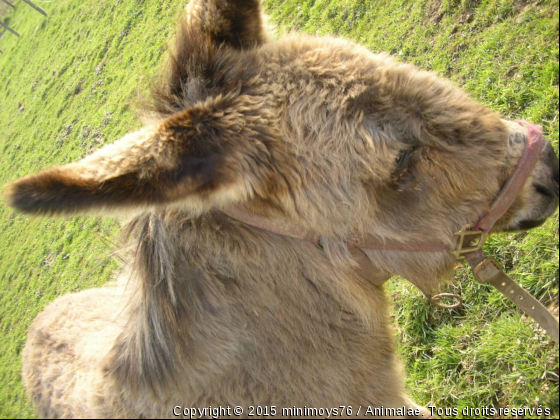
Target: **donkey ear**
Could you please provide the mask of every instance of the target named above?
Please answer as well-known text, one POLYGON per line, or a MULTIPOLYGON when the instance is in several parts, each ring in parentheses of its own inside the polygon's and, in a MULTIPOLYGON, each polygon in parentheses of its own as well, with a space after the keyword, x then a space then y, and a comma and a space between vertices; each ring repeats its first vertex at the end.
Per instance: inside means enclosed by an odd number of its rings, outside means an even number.
POLYGON ((202 208, 237 201, 256 193, 262 192, 262 175, 271 169, 270 158, 265 145, 265 132, 254 128, 242 118, 231 113, 224 118, 223 111, 217 114, 207 110, 191 109, 174 116, 160 124, 127 135, 120 140, 75 163, 49 169, 13 182, 7 186, 8 204, 21 211, 36 214, 66 214, 140 208, 170 204, 181 201, 192 207, 202 208), (247 172, 255 169, 259 174, 247 172))
POLYGON ((260 45, 266 41, 266 33, 263 22, 260 0, 191 0, 187 7, 187 24, 193 30, 209 37, 212 42, 218 45, 224 44, 237 49, 247 49, 260 45))

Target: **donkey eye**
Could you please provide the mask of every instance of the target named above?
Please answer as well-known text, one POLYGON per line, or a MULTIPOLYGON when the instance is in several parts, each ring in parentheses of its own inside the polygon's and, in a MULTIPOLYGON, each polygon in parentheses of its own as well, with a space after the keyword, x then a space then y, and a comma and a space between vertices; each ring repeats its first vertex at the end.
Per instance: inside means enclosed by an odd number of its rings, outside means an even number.
POLYGON ((409 161, 413 154, 416 149, 415 148, 411 148, 406 150, 401 153, 396 161, 395 168, 392 175, 393 178, 397 178, 405 172, 408 167, 409 161))

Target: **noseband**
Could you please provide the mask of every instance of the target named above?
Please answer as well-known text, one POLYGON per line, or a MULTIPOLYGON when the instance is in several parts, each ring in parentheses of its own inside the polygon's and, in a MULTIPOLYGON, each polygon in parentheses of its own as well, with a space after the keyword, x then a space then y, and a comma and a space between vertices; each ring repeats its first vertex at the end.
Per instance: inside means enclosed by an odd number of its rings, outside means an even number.
MULTIPOLYGON (((559 327, 558 320, 539 302, 504 273, 502 268, 496 260, 486 255, 482 248, 493 226, 508 210, 522 191, 529 177, 540 158, 544 143, 543 133, 540 127, 522 120, 515 121, 526 128, 528 140, 525 148, 512 174, 506 182, 489 210, 474 224, 467 225, 454 235, 454 247, 442 242, 419 241, 405 243, 388 239, 383 239, 370 235, 359 241, 349 241, 347 244, 349 251, 358 264, 356 270, 359 274, 375 284, 380 285, 386 280, 386 276, 380 279, 375 268, 364 250, 404 251, 411 252, 446 252, 452 254, 457 260, 465 261, 470 265, 477 280, 483 283, 491 284, 540 324, 558 344, 559 340, 559 327)), ((280 235, 311 242, 320 247, 323 236, 314 232, 302 230, 286 222, 271 220, 261 216, 250 214, 237 208, 230 208, 221 211, 230 217, 251 226, 280 235)), ((447 294, 440 294, 430 298, 431 302, 440 307, 451 308, 461 305, 461 300, 457 295, 447 294), (438 302, 444 297, 452 297, 458 300, 457 304, 446 306, 438 302)))

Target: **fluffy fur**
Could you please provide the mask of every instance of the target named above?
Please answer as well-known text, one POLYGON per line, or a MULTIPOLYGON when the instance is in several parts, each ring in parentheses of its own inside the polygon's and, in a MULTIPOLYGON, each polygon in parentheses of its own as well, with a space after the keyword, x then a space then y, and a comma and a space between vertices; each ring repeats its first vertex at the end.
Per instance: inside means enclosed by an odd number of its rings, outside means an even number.
MULTIPOLYGON (((241 406, 314 407, 354 406, 415 407, 404 395, 399 365, 395 355, 383 288, 367 282, 354 271, 355 263, 343 243, 367 234, 403 241, 436 240, 451 244, 453 233, 485 212, 514 167, 525 139, 525 131, 470 99, 462 90, 438 77, 341 39, 294 35, 268 42, 259 1, 192 0, 179 30, 175 50, 153 96, 146 127, 76 163, 43 171, 7 186, 11 205, 31 214, 60 214, 125 211, 134 216, 125 231, 135 246, 125 273, 116 285, 62 297, 46 309, 33 323, 24 353, 24 382, 42 417, 173 417, 173 407, 241 406), (226 217, 219 209, 234 206, 325 235, 324 252, 311 244, 253 228, 226 217)), ((547 151, 521 197, 499 223, 498 229, 513 229, 542 222, 558 205, 558 160, 547 151)), ((430 295, 455 265, 447 253, 369 252, 379 272, 403 275, 430 295)))

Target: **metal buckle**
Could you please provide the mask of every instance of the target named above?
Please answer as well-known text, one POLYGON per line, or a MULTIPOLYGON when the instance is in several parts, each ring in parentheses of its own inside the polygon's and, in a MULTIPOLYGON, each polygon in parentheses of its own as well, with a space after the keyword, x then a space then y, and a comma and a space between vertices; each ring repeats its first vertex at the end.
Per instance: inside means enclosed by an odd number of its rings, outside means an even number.
POLYGON ((476 280, 482 283, 490 283, 498 274, 503 273, 503 269, 499 262, 491 257, 487 257, 475 267, 473 269, 473 274, 476 280))
POLYGON ((465 258, 463 255, 481 250, 488 236, 488 233, 480 230, 471 230, 473 226, 471 225, 466 225, 465 227, 455 234, 456 240, 457 239, 455 251, 450 253, 455 256, 456 259, 461 260, 465 258))

